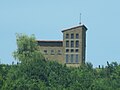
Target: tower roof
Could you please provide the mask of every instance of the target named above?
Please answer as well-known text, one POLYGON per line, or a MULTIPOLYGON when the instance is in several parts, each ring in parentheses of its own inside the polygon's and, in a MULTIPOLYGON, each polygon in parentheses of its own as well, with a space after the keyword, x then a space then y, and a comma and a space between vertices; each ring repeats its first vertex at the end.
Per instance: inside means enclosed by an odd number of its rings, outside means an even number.
POLYGON ((80 26, 76 26, 66 29, 65 29, 61 32, 63 32, 74 29, 82 27, 83 28, 86 30, 87 30, 87 27, 84 25, 78 25, 80 26))

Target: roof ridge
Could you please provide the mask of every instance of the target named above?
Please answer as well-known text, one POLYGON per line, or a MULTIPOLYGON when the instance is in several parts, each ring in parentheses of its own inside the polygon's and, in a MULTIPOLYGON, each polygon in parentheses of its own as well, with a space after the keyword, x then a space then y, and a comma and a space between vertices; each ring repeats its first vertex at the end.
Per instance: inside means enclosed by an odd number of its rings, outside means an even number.
POLYGON ((87 31, 87 27, 83 24, 82 25, 78 25, 73 27, 67 28, 62 30, 62 32, 73 29, 81 27, 84 27, 87 31))
POLYGON ((37 40, 35 41, 42 42, 63 42, 63 40, 37 40))

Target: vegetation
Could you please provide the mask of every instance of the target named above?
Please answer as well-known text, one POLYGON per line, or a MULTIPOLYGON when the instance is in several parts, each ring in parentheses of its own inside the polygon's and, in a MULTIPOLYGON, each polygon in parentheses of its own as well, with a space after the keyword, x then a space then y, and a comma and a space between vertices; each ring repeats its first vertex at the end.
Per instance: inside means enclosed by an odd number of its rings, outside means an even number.
POLYGON ((103 67, 95 68, 93 68, 91 63, 87 63, 77 68, 67 67, 64 65, 59 64, 56 62, 54 62, 46 61, 40 52, 39 52, 37 44, 35 41, 34 35, 29 37, 25 35, 21 34, 20 36, 20 33, 17 37, 17 44, 18 48, 13 54, 14 58, 20 61, 19 63, 11 65, 5 65, 1 64, 0 67, 0 90, 120 90, 120 64, 116 63, 118 62, 113 62, 111 63, 107 62, 107 66, 103 67))
POLYGON ((16 51, 13 52, 13 54, 14 58, 20 61, 21 62, 26 62, 26 63, 32 60, 36 60, 43 59, 44 58, 40 52, 38 45, 35 39, 35 37, 36 36, 32 35, 30 37, 26 35, 22 34, 18 34, 16 35, 17 47, 18 47, 16 51))

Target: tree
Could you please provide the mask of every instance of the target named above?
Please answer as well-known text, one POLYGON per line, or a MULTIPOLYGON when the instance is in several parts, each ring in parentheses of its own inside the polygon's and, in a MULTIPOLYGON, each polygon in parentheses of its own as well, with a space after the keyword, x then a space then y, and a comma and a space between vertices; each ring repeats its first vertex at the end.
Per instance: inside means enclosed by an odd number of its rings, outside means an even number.
POLYGON ((37 60, 41 58, 42 59, 44 59, 43 55, 41 54, 39 49, 38 44, 35 39, 35 36, 34 35, 28 36, 24 34, 16 34, 17 49, 17 50, 13 52, 13 55, 15 59, 20 61, 21 62, 27 62, 31 60, 37 60))

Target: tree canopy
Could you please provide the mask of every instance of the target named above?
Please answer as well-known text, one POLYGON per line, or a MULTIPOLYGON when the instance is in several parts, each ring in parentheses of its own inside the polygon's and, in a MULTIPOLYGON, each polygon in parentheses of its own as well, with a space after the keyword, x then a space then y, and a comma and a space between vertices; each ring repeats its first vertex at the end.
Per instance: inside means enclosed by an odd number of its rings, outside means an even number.
POLYGON ((13 54, 14 58, 22 62, 26 61, 25 62, 32 60, 39 60, 41 57, 43 59, 44 58, 42 54, 41 54, 36 40, 34 35, 28 36, 24 34, 16 34, 17 49, 17 50, 13 52, 13 54))

